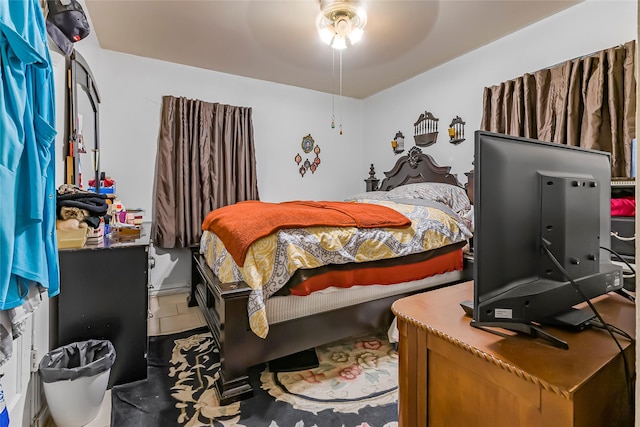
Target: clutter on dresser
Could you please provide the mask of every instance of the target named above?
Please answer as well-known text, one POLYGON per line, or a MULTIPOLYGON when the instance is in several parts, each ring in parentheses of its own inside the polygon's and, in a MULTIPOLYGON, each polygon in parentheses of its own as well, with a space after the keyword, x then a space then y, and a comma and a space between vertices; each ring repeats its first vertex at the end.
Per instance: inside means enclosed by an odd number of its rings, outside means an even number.
POLYGON ((122 224, 118 226, 111 229, 110 234, 110 240, 114 242, 121 242, 135 240, 141 237, 141 225, 134 226, 132 225, 122 224))
POLYGON ((90 237, 91 242, 99 241, 104 231, 104 223, 109 207, 106 195, 84 190, 74 184, 63 184, 57 190, 56 204, 57 220, 56 224, 58 245, 59 249, 72 248, 82 248, 90 237))
MULTIPOLYGON (((101 175, 99 185, 98 194, 115 194, 116 190, 116 185, 115 180, 110 177, 106 177, 104 172, 101 172, 101 175)), ((96 192, 96 185, 95 179, 88 180, 88 186, 89 184, 88 190, 92 192, 96 192)))
MULTIPOLYGON (((137 208, 127 208, 113 191, 115 191, 115 180, 103 175, 100 181, 100 193, 96 193, 93 186, 88 191, 72 184, 62 184, 57 191, 57 227, 58 249, 65 249, 81 248, 85 246, 94 247, 108 246, 112 243, 135 240, 141 237, 141 228, 144 216, 144 210, 137 208)), ((91 180, 89 185, 94 185, 95 181, 91 180)))
POLYGON ((101 243, 104 239, 105 231, 105 223, 104 218, 100 218, 100 223, 98 227, 94 228, 89 228, 87 232, 87 238, 86 243, 93 245, 101 243))
POLYGON ((56 224, 57 230, 58 249, 77 248, 83 247, 86 241, 87 235, 87 227, 86 223, 82 223, 74 218, 66 220, 57 220, 56 224))
POLYGON ((122 202, 118 199, 114 199, 109 212, 111 221, 108 225, 108 236, 113 241, 124 241, 133 240, 139 238, 141 234, 141 227, 144 215, 144 210, 139 208, 126 208, 122 202))

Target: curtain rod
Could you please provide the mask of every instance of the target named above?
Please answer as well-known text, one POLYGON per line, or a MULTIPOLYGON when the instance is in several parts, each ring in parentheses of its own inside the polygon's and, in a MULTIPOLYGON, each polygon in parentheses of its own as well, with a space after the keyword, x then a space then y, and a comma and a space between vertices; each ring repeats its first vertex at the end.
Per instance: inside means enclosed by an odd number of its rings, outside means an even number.
POLYGON ((603 49, 587 54, 575 57, 571 59, 565 60, 550 66, 544 67, 540 69, 529 74, 535 73, 539 71, 550 69, 568 62, 571 62, 577 60, 584 59, 590 57, 595 56, 604 51, 611 49, 615 49, 623 47, 630 43, 634 43, 635 45, 635 40, 631 40, 631 41, 611 47, 603 49))

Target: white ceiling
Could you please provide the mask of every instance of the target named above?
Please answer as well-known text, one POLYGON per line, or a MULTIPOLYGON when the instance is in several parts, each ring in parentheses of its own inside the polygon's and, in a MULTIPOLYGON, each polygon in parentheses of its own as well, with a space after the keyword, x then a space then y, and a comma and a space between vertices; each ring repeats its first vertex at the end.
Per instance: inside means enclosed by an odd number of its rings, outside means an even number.
MULTIPOLYGON (((338 71, 339 55, 335 56, 335 74, 333 70, 333 50, 320 41, 315 28, 315 19, 320 10, 319 0, 127 0, 85 0, 95 33, 102 48, 110 50, 331 93, 339 91, 338 71)), ((411 0, 364 0, 368 18, 364 38, 360 43, 343 51, 343 95, 363 99, 574 5, 583 0, 411 0)))

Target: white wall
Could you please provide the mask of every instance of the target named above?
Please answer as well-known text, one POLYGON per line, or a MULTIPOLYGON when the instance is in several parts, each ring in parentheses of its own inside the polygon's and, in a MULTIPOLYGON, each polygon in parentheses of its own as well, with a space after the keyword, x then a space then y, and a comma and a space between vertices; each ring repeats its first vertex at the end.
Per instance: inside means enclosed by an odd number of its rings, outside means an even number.
POLYGON ((294 87, 241 77, 109 51, 103 51, 100 60, 101 75, 98 81, 103 100, 101 105, 102 143, 102 169, 115 178, 118 184, 118 194, 126 205, 142 206, 150 216, 153 199, 152 188, 155 170, 157 139, 160 121, 162 95, 171 95, 252 108, 259 192, 263 201, 280 201, 289 199, 332 198, 348 195, 349 191, 364 189, 364 182, 357 182, 364 172, 351 167, 353 162, 359 162, 362 125, 361 109, 362 101, 348 99, 344 111, 344 134, 340 137, 336 129, 330 129, 331 95, 294 87), (301 177, 293 159, 301 150, 302 137, 310 133, 322 150, 320 157, 322 162, 316 173, 301 177), (340 179, 345 185, 336 185, 336 178, 340 179))
POLYGON ((574 58, 636 39, 636 2, 632 0, 619 1, 609 0, 588 0, 509 36, 494 42, 365 100, 364 107, 364 139, 368 144, 363 157, 375 165, 380 179, 381 172, 390 168, 395 161, 389 143, 396 131, 401 130, 405 136, 405 147, 413 146, 413 124, 421 113, 427 109, 440 119, 438 142, 422 150, 433 156, 440 165, 450 165, 462 183, 467 182, 463 174, 472 169, 474 131, 479 129, 482 113, 483 88, 574 58), (466 140, 457 146, 449 143, 446 131, 449 124, 457 114, 465 121, 466 140))

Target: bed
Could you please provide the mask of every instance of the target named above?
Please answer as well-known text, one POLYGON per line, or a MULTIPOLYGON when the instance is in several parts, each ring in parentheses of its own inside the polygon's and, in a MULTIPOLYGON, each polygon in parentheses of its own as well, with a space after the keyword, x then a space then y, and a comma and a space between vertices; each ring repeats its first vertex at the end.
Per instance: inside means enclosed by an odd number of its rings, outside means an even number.
MULTIPOLYGON (((387 282, 395 281, 394 259, 383 259, 361 263, 348 263, 297 270, 275 282, 316 284, 309 289, 296 293, 297 286, 278 285, 261 302, 262 306, 256 311, 256 290, 250 279, 230 281, 220 268, 221 263, 210 260, 211 253, 220 250, 210 249, 215 236, 205 230, 201 246, 192 250, 192 279, 190 305, 199 305, 219 348, 220 356, 220 374, 215 383, 221 404, 226 404, 249 397, 252 393, 247 374, 249 367, 276 359, 347 337, 387 330, 392 321, 391 305, 396 299, 429 289, 457 283, 462 279, 462 247, 470 236, 470 230, 459 224, 450 228, 458 230, 438 247, 425 251, 406 254, 398 258, 420 268, 433 258, 457 265, 431 271, 429 276, 411 280, 411 276, 398 275, 408 281, 400 283, 377 283, 372 286, 353 286, 349 283, 336 284, 328 289, 316 289, 315 285, 331 282, 340 275, 339 269, 349 270, 347 277, 360 277, 352 271, 364 267, 375 276, 380 277, 380 271, 386 271, 387 282), (266 333, 259 327, 267 320, 253 321, 255 317, 268 319, 266 333), (224 279, 220 280, 215 271, 224 279)), ((398 196, 399 201, 389 204, 385 192, 402 192, 420 183, 430 182, 447 184, 456 190, 463 188, 448 167, 438 166, 431 157, 414 146, 407 155, 400 158, 374 191, 355 196, 351 200, 371 206, 375 204, 418 212, 422 207, 407 207, 405 198, 398 196)), ((232 262, 234 272, 239 267, 232 262)), ((412 219, 412 227, 418 222, 412 219)))

